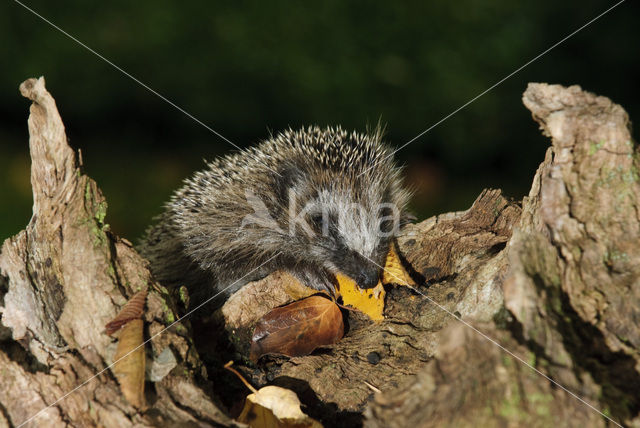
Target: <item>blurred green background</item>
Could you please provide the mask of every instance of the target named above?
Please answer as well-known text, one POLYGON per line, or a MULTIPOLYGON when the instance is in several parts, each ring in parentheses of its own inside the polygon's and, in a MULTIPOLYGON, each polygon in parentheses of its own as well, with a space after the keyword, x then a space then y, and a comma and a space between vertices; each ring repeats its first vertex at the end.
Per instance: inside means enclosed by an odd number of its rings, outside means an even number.
MULTIPOLYGON (((116 1, 106 2, 25 0, 24 3, 240 146, 253 144, 282 128, 313 124, 337 124, 360 131, 380 121, 386 125, 388 142, 399 147, 614 4, 605 0, 516 2, 504 0, 473 0, 417 2, 295 2, 116 1)), ((183 178, 203 166, 202 159, 229 152, 234 148, 11 0, 0 5, 0 241, 24 228, 31 215, 27 123, 29 102, 18 95, 18 84, 29 77, 44 75, 64 120, 72 146, 82 150, 86 171, 101 185, 109 204, 108 221, 116 233, 135 240, 183 178)), ((548 145, 520 101, 528 81, 579 85, 622 104, 634 119, 640 117, 639 3, 629 0, 400 151, 396 157, 407 166, 407 182, 417 190, 413 203, 419 219, 445 211, 466 209, 484 187, 497 187, 518 200, 527 193, 534 173, 548 145)))

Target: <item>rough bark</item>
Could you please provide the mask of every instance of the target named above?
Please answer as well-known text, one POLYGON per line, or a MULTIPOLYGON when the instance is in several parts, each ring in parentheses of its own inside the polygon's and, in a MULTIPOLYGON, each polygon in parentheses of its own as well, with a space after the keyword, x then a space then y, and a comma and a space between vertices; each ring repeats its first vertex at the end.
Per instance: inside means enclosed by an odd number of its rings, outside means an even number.
POLYGON ((523 206, 523 218, 509 245, 511 274, 505 285, 505 305, 513 314, 522 328, 522 338, 549 366, 548 371, 551 376, 609 412, 619 420, 640 424, 640 323, 640 188, 638 170, 638 148, 631 138, 629 118, 623 109, 609 100, 583 91, 577 86, 567 88, 545 85, 531 85, 522 99, 552 144, 536 175, 533 187, 523 206))
POLYGON ((82 173, 73 150, 68 146, 63 125, 53 99, 44 87, 44 78, 27 80, 20 87, 21 93, 32 101, 29 125, 32 164, 31 173, 34 201, 32 218, 25 230, 4 242, 0 256, 0 276, 5 284, 0 289, 3 334, 0 355, 0 416, 10 425, 47 426, 156 426, 160 420, 203 425, 228 422, 228 418, 195 382, 202 367, 191 341, 188 324, 177 325, 150 341, 149 356, 153 361, 167 349, 172 353, 177 367, 149 388, 149 408, 144 412, 137 411, 123 399, 112 373, 104 369, 111 363, 115 351, 114 340, 105 334, 104 326, 137 290, 149 288, 145 318, 148 338, 162 329, 176 317, 165 290, 153 281, 144 261, 133 249, 130 243, 111 234, 105 221, 106 203, 95 182, 82 173), (84 385, 67 396, 77 385, 84 385))
POLYGON ((629 119, 623 109, 609 100, 583 91, 577 86, 566 88, 558 85, 530 84, 522 99, 545 135, 551 137, 552 144, 535 176, 530 194, 523 200, 521 217, 506 248, 508 272, 503 282, 505 312, 490 325, 467 319, 485 333, 485 338, 466 325, 457 324, 440 332, 441 344, 434 357, 418 375, 399 387, 381 394, 367 410, 367 426, 548 426, 555 423, 564 426, 603 426, 616 423, 639 427, 640 368, 638 346, 639 295, 638 259, 640 252, 638 202, 639 191, 637 167, 638 149, 631 139, 629 119), (497 347, 496 342, 514 353, 518 359, 497 347), (553 385, 543 374, 558 383, 553 385))
MULTIPOLYGON (((593 408, 622 423, 640 426, 640 336, 639 231, 637 149, 630 136, 628 119, 621 107, 574 87, 530 85, 523 100, 553 143, 535 177, 530 195, 521 204, 506 200, 499 190, 485 190, 468 211, 444 214, 407 227, 398 241, 401 254, 419 285, 417 289, 388 286, 384 321, 375 324, 354 313, 348 313, 349 330, 340 342, 303 358, 263 358, 256 366, 246 359, 252 323, 267 310, 291 299, 289 276, 280 272, 242 288, 212 319, 194 322, 193 329, 188 318, 155 336, 175 319, 179 298, 153 281, 144 262, 127 241, 111 234, 105 221, 106 203, 95 183, 81 171, 67 141, 54 102, 44 88, 44 80, 29 79, 20 89, 33 102, 29 122, 35 212, 26 230, 4 242, 0 256, 0 425, 18 425, 38 412, 52 426, 230 425, 233 406, 246 394, 239 382, 221 367, 230 357, 256 387, 271 383, 296 390, 308 414, 330 426, 402 427, 407 426, 547 426, 553 423, 572 426, 601 426, 611 422, 593 408), (146 387, 148 408, 135 409, 123 400, 108 366, 114 354, 113 340, 104 333, 104 326, 137 290, 149 289, 145 322, 150 371, 146 387), (99 375, 63 399, 57 400, 95 374, 99 375)), ((38 426, 38 418, 27 425, 38 426)))

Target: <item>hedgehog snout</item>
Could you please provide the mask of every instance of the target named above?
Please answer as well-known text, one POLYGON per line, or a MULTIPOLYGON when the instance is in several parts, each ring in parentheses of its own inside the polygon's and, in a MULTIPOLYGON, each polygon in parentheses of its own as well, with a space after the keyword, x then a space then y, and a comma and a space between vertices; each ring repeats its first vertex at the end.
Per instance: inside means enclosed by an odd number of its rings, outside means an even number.
POLYGON ((357 284, 359 288, 368 289, 375 287, 379 282, 381 278, 382 274, 382 269, 375 267, 371 267, 367 266, 362 268, 359 273, 355 279, 357 284))

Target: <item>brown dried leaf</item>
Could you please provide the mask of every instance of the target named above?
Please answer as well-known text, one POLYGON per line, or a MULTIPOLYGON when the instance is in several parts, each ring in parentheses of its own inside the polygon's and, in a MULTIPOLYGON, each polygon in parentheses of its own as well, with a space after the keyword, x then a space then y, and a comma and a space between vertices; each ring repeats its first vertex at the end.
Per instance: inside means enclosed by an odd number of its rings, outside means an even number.
POLYGON ((120 385, 121 392, 130 404, 137 408, 142 408, 144 404, 145 355, 143 344, 143 319, 134 319, 126 323, 122 329, 118 342, 117 349, 114 359, 115 363, 113 367, 113 371, 120 385))
POLYGON ((252 394, 248 395, 243 409, 237 420, 248 425, 253 428, 322 428, 322 425, 302 412, 300 401, 293 391, 283 388, 275 386, 266 386, 252 394))
POLYGON ((272 310, 259 320, 253 334, 250 356, 254 361, 266 354, 277 354, 291 356, 300 356, 307 355, 320 346, 332 344, 342 338, 344 331, 344 325, 341 311, 333 301, 320 296, 312 296, 310 297, 272 310))
POLYGON ((146 289, 136 293, 125 305, 120 311, 116 317, 105 326, 107 335, 111 335, 120 329, 124 325, 130 321, 141 317, 143 313, 147 295, 147 290, 146 289))

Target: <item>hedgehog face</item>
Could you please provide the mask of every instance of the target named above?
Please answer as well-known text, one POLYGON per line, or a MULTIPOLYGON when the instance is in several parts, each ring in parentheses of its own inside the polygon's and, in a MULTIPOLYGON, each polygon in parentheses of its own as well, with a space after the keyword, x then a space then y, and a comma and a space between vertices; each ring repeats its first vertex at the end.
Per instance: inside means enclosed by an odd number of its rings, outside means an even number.
POLYGON ((319 263, 334 274, 339 272, 352 278, 362 288, 371 288, 376 286, 380 279, 387 254, 393 237, 398 230, 399 220, 399 210, 389 202, 385 202, 382 198, 358 198, 346 192, 322 191, 311 204, 306 217, 313 234, 308 241, 309 251, 319 263))

